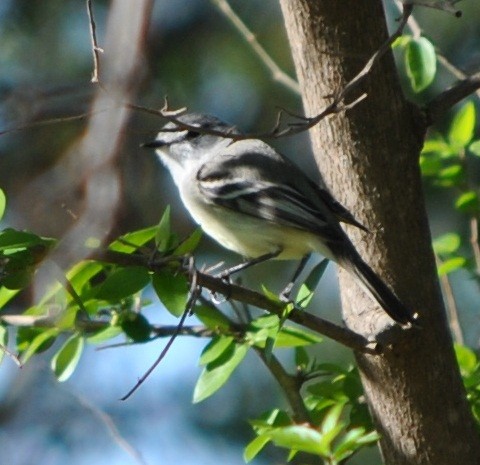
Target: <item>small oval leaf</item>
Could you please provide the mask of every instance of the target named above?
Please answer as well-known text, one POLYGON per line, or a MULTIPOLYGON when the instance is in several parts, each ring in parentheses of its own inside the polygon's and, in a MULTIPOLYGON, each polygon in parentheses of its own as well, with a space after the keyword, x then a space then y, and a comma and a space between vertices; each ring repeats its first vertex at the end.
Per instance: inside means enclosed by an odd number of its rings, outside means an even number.
POLYGON ((70 337, 52 359, 51 366, 52 369, 59 382, 64 382, 72 375, 80 359, 84 345, 84 338, 77 334, 70 337))
POLYGON ((469 101, 462 106, 456 113, 451 124, 448 136, 450 143, 454 146, 460 148, 466 147, 472 140, 474 134, 476 114, 475 113, 475 107, 472 101, 469 101))
POLYGON ((461 244, 461 239, 459 235, 455 233, 447 233, 438 237, 433 240, 433 246, 434 250, 437 255, 444 255, 451 254, 457 251, 461 244))
POLYGON ((161 270, 154 273, 152 277, 152 284, 158 297, 167 310, 175 316, 179 317, 184 313, 188 299, 189 287, 187 279, 184 275, 161 270))
POLYGON ((95 297, 98 299, 110 301, 117 301, 132 295, 146 287, 150 280, 149 272, 144 267, 127 267, 118 269, 108 276, 104 282, 100 285, 95 297))
POLYGON ((436 72, 436 56, 434 47, 430 41, 424 37, 410 40, 405 47, 405 61, 406 71, 410 81, 413 90, 418 93, 427 88, 434 80, 436 72))

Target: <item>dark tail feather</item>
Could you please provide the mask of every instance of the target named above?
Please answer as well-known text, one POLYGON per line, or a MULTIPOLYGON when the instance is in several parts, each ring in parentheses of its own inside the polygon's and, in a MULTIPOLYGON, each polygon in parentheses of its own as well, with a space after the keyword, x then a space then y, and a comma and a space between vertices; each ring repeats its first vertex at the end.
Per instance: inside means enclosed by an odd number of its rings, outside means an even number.
POLYGON ((368 266, 356 252, 338 261, 348 271, 354 274, 373 296, 389 316, 398 323, 405 324, 409 323, 416 324, 414 316, 377 274, 368 266))

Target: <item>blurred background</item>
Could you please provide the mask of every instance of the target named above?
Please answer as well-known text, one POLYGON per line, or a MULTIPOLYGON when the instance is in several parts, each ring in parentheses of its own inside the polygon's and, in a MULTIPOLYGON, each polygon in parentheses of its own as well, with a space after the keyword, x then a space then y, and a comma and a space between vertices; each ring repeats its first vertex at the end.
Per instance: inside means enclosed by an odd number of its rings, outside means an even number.
MULTIPOLYGON (((248 132, 268 131, 275 123, 279 107, 302 114, 300 96, 275 78, 212 0, 121 0, 92 2, 100 52, 99 83, 92 83, 93 61, 86 2, 70 0, 0 0, 0 185, 8 197, 8 214, 2 225, 22 228, 61 239, 60 253, 65 266, 79 258, 75 245, 82 238, 93 236, 103 239, 157 223, 166 205, 172 205, 175 231, 185 237, 194 227, 178 201, 172 182, 152 152, 139 147, 142 142, 152 140, 165 121, 155 115, 128 107, 127 103, 159 110, 167 95, 171 109, 187 106, 189 110, 214 114, 248 132)), ((126 402, 119 401, 157 357, 166 341, 100 351, 88 348, 70 381, 58 385, 49 369, 50 352, 36 358, 20 370, 7 358, 0 368, 0 443, 2 447, 2 462, 11 465, 36 465, 79 464, 109 464, 214 463, 243 464, 242 449, 253 436, 247 420, 276 405, 281 395, 260 362, 251 354, 224 388, 204 403, 191 405, 192 392, 199 373, 198 356, 207 341, 179 337, 167 357, 143 386, 126 402)), ((422 28, 450 61, 466 73, 478 71, 480 60, 480 5, 474 0, 466 0, 459 5, 464 13, 460 20, 441 11, 419 9, 415 16, 422 28)), ((293 78, 294 72, 278 2, 262 0, 230 0, 231 6, 282 70, 293 78)), ((477 349, 480 329, 472 285, 460 271, 452 277, 467 343, 477 349)), ((462 219, 449 208, 451 198, 426 186, 433 235, 462 227, 462 219)), ((330 264, 311 309, 324 317, 340 322, 335 268, 330 264)), ((307 134, 267 141, 310 172, 315 172, 307 134)), ((272 288, 287 280, 293 265, 282 263, 274 274, 270 264, 245 274, 244 281, 261 282, 272 288)), ((204 237, 198 261, 212 264, 222 260, 232 264, 238 260, 204 237)), ((352 355, 334 343, 321 344, 321 359, 349 364, 352 355)), ((442 68, 433 87, 414 99, 426 100, 456 80, 442 68)), ((154 304, 147 310, 150 321, 163 325, 175 322, 151 295, 154 304)), ((253 462, 257 464, 284 463, 285 457, 280 450, 269 449, 253 462)), ((41 279, 31 294, 22 296, 9 311, 22 311, 43 288, 41 279)), ((394 3, 385 1, 392 28, 399 13, 394 3)), ((351 463, 381 463, 374 451, 351 463)))

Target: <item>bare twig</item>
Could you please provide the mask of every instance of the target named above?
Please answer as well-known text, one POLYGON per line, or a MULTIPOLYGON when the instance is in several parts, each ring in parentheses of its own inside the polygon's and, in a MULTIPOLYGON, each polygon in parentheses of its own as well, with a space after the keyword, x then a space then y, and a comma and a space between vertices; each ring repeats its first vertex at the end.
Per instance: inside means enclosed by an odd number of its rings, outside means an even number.
POLYGON ((94 18, 93 10, 92 5, 92 0, 87 0, 86 2, 88 18, 89 18, 89 26, 91 42, 92 46, 93 62, 94 67, 91 80, 92 83, 99 83, 99 54, 103 52, 103 49, 98 46, 97 38, 96 33, 96 24, 94 18))
MULTIPOLYGON (((454 339, 457 343, 463 344, 464 340, 463 333, 459 321, 458 314, 458 310, 452 287, 451 286, 449 278, 447 274, 443 274, 440 278, 441 285, 444 291, 445 298, 446 302, 446 306, 449 319, 450 328, 452 332, 454 339)), ((440 258, 437 256, 435 256, 437 264, 437 268, 442 263, 440 258)))
POLYGON ((23 365, 21 361, 18 356, 9 350, 8 347, 7 347, 0 343, 0 350, 4 352, 4 354, 8 356, 20 369, 21 367, 22 369, 23 365))
POLYGON ((85 119, 95 115, 109 111, 112 111, 109 109, 105 109, 103 110, 91 111, 77 115, 48 119, 31 123, 24 125, 5 129, 0 131, 0 136, 10 133, 33 128, 46 126, 53 124, 66 123, 78 120, 85 119))
POLYGON ((190 296, 184 311, 174 332, 158 357, 148 370, 142 376, 128 393, 119 400, 123 401, 128 399, 143 383, 161 362, 168 352, 170 348, 182 329, 187 316, 192 313, 199 291, 197 284, 197 272, 194 265, 193 257, 190 257, 189 271, 191 280, 190 291, 190 296))
POLYGON ((432 124, 446 114, 453 106, 479 89, 480 89, 480 72, 466 78, 440 94, 429 102, 425 108, 426 119, 427 126, 432 124))
POLYGON ((67 391, 85 408, 94 414, 105 426, 116 443, 140 465, 147 465, 147 463, 138 450, 123 437, 111 416, 94 405, 83 396, 73 391, 69 390, 67 391))
POLYGON ((254 53, 258 56, 261 61, 268 69, 271 73, 274 80, 280 83, 296 94, 300 94, 300 91, 298 83, 284 72, 279 67, 257 40, 255 36, 234 11, 226 0, 210 0, 225 16, 243 37, 250 46, 254 53))
POLYGON ((301 385, 297 377, 288 373, 276 357, 272 353, 267 357, 264 350, 254 347, 255 351, 265 365, 277 381, 284 393, 292 409, 294 416, 294 421, 298 423, 311 423, 311 418, 300 393, 301 385))
POLYGON ((391 45, 401 34, 412 12, 413 8, 413 4, 405 4, 403 7, 403 12, 396 31, 378 48, 358 74, 351 80, 346 85, 334 98, 332 102, 322 111, 314 117, 308 117, 298 116, 288 113, 299 121, 289 124, 283 129, 279 128, 281 118, 279 116, 273 129, 268 132, 252 134, 239 134, 233 127, 230 132, 201 128, 184 123, 177 118, 178 112, 173 116, 168 107, 167 103, 162 110, 155 110, 132 104, 126 104, 127 107, 133 109, 161 116, 174 123, 179 127, 171 130, 189 130, 238 140, 254 138, 277 138, 291 135, 306 131, 316 125, 325 118, 330 115, 338 113, 350 109, 366 97, 364 94, 347 104, 346 100, 351 94, 363 81, 368 76, 372 69, 378 62, 390 49, 391 45))
POLYGON ((475 262, 475 269, 477 276, 480 276, 480 256, 479 233, 479 221, 477 216, 472 216, 470 220, 470 242, 475 262))

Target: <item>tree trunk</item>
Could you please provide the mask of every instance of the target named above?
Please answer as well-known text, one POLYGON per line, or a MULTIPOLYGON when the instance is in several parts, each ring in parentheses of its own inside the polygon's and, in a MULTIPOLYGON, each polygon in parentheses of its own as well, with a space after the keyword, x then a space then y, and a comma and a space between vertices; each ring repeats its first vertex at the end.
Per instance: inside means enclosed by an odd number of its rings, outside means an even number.
MULTIPOLYGON (((353 212, 356 218, 370 229, 370 234, 351 228, 347 231, 365 260, 388 282, 405 304, 419 313, 422 329, 403 329, 390 325, 388 318, 342 271, 340 277, 344 320, 348 327, 364 335, 376 337, 380 341, 391 341, 380 356, 356 354, 368 403, 378 431, 381 435, 381 450, 386 464, 478 465, 480 461, 480 443, 465 395, 455 358, 437 278, 423 196, 418 160, 423 132, 412 106, 404 99, 397 76, 392 54, 388 53, 375 67, 356 96, 365 91, 369 97, 349 111, 329 117, 310 131, 317 163, 326 184, 337 199, 353 212)), ((309 117, 318 114, 330 101, 324 97, 337 94, 362 67, 388 36, 381 0, 280 0, 303 97, 305 112, 309 117)))

